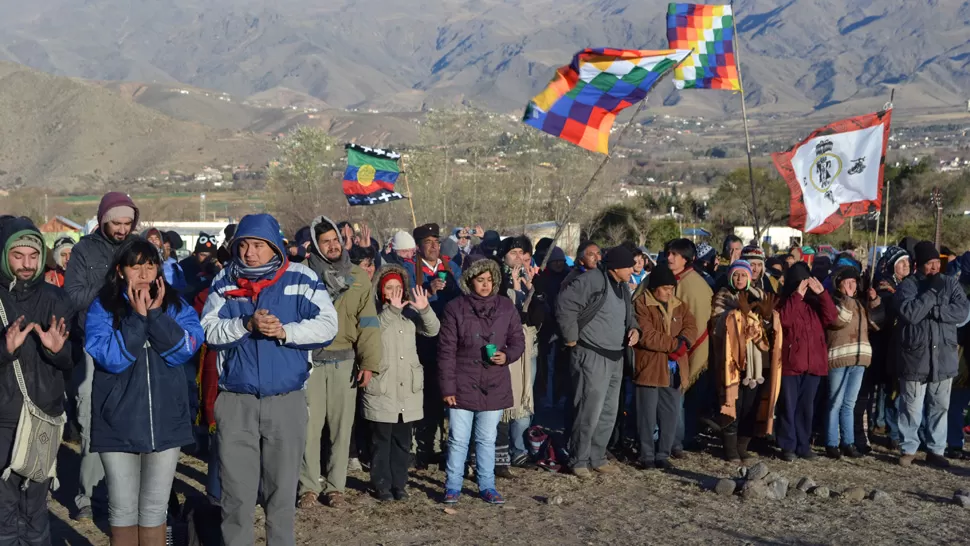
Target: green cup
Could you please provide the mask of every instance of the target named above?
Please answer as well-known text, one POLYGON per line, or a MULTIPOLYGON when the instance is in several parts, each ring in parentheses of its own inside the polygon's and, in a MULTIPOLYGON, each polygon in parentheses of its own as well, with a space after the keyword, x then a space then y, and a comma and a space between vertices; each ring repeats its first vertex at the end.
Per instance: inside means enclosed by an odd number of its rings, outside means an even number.
POLYGON ((485 347, 486 354, 489 360, 490 359, 496 354, 497 350, 497 346, 493 344, 487 344, 485 347))
POLYGON ((447 280, 447 273, 442 271, 437 273, 437 276, 440 280, 445 281, 447 280))

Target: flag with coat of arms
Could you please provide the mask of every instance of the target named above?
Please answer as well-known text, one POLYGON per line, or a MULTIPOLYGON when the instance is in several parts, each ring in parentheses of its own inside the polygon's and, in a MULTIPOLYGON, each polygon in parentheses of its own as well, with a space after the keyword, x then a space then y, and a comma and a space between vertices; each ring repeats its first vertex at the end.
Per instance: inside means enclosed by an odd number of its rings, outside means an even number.
POLYGON ((789 226, 808 233, 819 234, 830 233, 842 225, 844 218, 867 214, 881 209, 885 157, 889 139, 892 109, 841 120, 816 130, 804 140, 787 151, 771 154, 775 166, 786 182, 791 192, 789 226))

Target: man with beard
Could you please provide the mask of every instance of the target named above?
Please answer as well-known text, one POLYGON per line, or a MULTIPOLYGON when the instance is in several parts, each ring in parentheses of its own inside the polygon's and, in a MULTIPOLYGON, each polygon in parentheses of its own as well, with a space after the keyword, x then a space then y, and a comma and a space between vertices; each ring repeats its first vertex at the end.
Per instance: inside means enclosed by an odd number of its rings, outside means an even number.
POLYGON ((304 457, 301 469, 298 495, 300 509, 316 507, 322 488, 328 507, 339 508, 345 504, 343 497, 346 484, 349 452, 357 402, 357 387, 366 388, 373 374, 379 371, 382 351, 381 333, 370 280, 364 270, 352 264, 337 224, 323 215, 311 222, 312 241, 305 265, 314 271, 325 284, 337 313, 338 333, 329 346, 313 351, 313 367, 307 386, 309 416, 304 457), (321 437, 324 427, 330 432, 327 441, 329 454, 325 477, 325 489, 320 484, 321 437))
MULTIPOLYGON (((71 328, 80 335, 84 330, 86 311, 104 285, 107 271, 113 261, 115 251, 136 229, 139 216, 138 208, 126 194, 118 192, 109 192, 103 196, 98 209, 98 228, 92 233, 83 237, 74 247, 65 275, 64 288, 76 314, 77 324, 71 328)), ((86 353, 83 373, 76 373, 74 379, 78 386, 77 402, 79 423, 82 437, 79 493, 75 499, 77 508, 76 520, 92 520, 91 499, 95 487, 105 476, 99 455, 90 453, 91 395, 94 361, 86 353)))
POLYGON ((4 309, 3 334, 0 338, 0 458, 0 468, 6 469, 10 475, 0 480, 0 536, 5 544, 39 545, 51 543, 46 496, 52 481, 47 475, 51 469, 45 469, 40 481, 36 475, 29 479, 10 469, 24 399, 22 394, 24 390, 37 409, 51 417, 63 416, 65 388, 64 373, 74 366, 67 330, 71 321, 71 306, 61 289, 45 282, 43 278, 43 264, 45 260, 45 246, 39 230, 26 218, 8 218, 0 221, 0 247, 3 253, 0 263, 0 303, 4 309))

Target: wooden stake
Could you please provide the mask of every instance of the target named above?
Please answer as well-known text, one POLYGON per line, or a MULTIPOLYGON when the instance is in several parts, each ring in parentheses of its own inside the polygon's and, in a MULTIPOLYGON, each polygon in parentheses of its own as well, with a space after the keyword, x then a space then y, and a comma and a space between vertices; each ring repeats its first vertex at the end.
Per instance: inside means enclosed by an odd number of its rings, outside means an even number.
POLYGON ((402 154, 401 160, 402 166, 404 168, 402 173, 408 195, 407 199, 409 204, 412 217, 413 228, 417 227, 416 217, 413 205, 413 196, 411 192, 408 179, 407 172, 406 164, 404 156, 402 154))
POLYGON ((753 165, 751 151, 751 147, 746 110, 745 95, 741 71, 740 50, 740 39, 737 27, 737 14, 734 10, 733 0, 731 4, 732 10, 732 21, 734 37, 734 57, 736 64, 740 89, 742 112, 742 116, 746 145, 746 150, 749 175, 749 181, 752 201, 751 205, 754 227, 754 232, 759 246, 760 246, 762 238, 758 216, 756 191, 753 175, 753 165))

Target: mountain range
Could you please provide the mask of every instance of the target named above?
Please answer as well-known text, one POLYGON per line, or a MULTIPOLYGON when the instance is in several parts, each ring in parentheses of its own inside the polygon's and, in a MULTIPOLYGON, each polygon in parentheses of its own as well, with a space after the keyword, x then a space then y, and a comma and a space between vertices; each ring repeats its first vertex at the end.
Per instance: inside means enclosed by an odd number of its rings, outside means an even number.
MULTIPOLYGON (((250 0, 38 0, 28 3, 5 2, 0 7, 0 57, 54 74, 92 79, 187 85, 214 89, 241 97, 295 95, 345 109, 414 110, 463 101, 500 112, 517 112, 577 50, 589 46, 664 49, 666 1, 657 0, 250 0)), ((970 82, 970 1, 950 0, 736 0, 742 67, 749 106, 755 115, 803 115, 818 111, 856 111, 881 106, 895 87, 898 107, 963 110, 970 82)), ((740 102, 729 93, 675 92, 669 82, 660 89, 665 104, 712 116, 733 116, 740 102)))

